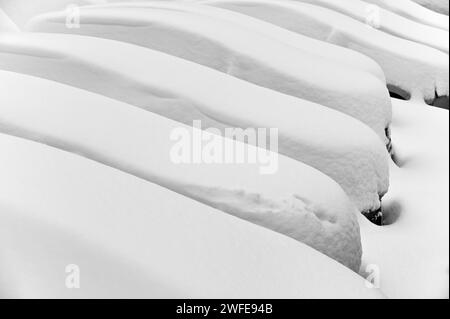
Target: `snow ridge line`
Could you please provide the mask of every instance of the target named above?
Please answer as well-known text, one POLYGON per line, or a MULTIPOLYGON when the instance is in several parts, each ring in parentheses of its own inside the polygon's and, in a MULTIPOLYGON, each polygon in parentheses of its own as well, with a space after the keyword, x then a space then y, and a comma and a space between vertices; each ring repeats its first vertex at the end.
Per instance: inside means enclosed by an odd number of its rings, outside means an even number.
MULTIPOLYGON (((161 178, 135 166, 115 160, 80 144, 75 144, 31 130, 2 122, 0 117, 0 133, 32 141, 91 160, 134 176, 146 181, 169 189, 181 195, 189 197, 209 206, 225 212, 292 238, 309 246, 321 252, 356 272, 359 270, 362 253, 361 247, 355 250, 346 251, 346 249, 334 251, 329 249, 330 242, 337 239, 335 234, 330 238, 321 239, 321 235, 313 232, 299 232, 299 225, 307 229, 329 229, 333 233, 341 226, 337 224, 337 219, 332 217, 326 217, 321 208, 306 201, 299 195, 293 194, 291 198, 275 201, 266 198, 261 194, 253 194, 240 190, 231 190, 206 187, 200 187, 196 185, 181 185, 161 178), (224 196, 229 197, 233 198, 233 204, 224 200, 224 196)), ((354 234, 344 234, 354 244, 342 243, 344 247, 353 246, 360 241, 359 232, 359 226, 356 219, 350 221, 350 227, 357 230, 356 239, 354 234)))
POLYGON ((379 195, 388 189, 388 154, 384 144, 372 130, 362 123, 337 111, 254 85, 197 64, 158 52, 120 42, 72 35, 40 34, 29 33, 5 42, 5 47, 21 48, 27 52, 32 48, 45 46, 71 56, 62 60, 29 58, 22 55, 1 54, 0 65, 7 70, 49 79, 110 97, 191 126, 193 120, 201 120, 205 126, 217 127, 217 123, 211 119, 221 119, 221 123, 230 123, 229 127, 242 128, 257 127, 278 128, 280 153, 314 167, 338 181, 360 210, 363 211, 380 208, 379 195), (92 52, 119 52, 128 59, 118 61, 116 54, 93 55, 92 52), (142 67, 136 65, 137 60, 151 70, 150 74, 142 73, 142 67), (340 133, 336 135, 336 128, 328 127, 331 121, 340 133), (381 180, 377 180, 377 176, 386 176, 381 180), (208 118, 203 119, 202 114, 207 114, 208 118), (71 50, 62 50, 67 45, 71 50))
POLYGON ((336 35, 328 41, 333 44, 357 51, 370 57, 378 62, 385 72, 388 84, 401 89, 428 102, 435 99, 435 92, 438 92, 438 96, 449 96, 449 67, 448 54, 433 48, 408 40, 403 39, 369 27, 363 23, 338 12, 311 4, 293 1, 245 0, 199 0, 204 4, 222 8, 241 13, 266 21, 295 32, 321 40, 326 40, 330 35, 331 30, 336 30, 336 35))

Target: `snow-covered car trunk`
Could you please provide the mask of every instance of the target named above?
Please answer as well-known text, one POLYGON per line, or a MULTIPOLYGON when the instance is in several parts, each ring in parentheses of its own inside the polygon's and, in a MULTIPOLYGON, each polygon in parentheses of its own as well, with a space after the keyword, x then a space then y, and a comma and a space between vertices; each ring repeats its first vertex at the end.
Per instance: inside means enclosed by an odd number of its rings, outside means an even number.
POLYGON ((343 67, 337 63, 317 57, 248 29, 217 18, 212 14, 208 14, 208 7, 204 8, 204 13, 193 12, 190 8, 194 5, 171 3, 160 6, 156 3, 152 6, 121 6, 79 7, 79 18, 83 25, 79 28, 66 28, 66 11, 43 15, 32 20, 26 29, 33 31, 71 33, 106 38, 135 44, 176 56, 204 65, 225 73, 261 86, 327 106, 357 118, 371 127, 388 143, 386 136, 391 118, 391 104, 385 81, 380 80, 369 73, 343 67))
POLYGON ((384 70, 388 84, 391 90, 407 99, 411 97, 433 103, 437 97, 446 97, 448 102, 449 90, 449 67, 448 54, 435 49, 394 36, 370 27, 366 24, 329 9, 301 2, 284 0, 273 1, 265 0, 202 0, 201 3, 216 6, 243 13, 275 24, 290 30, 324 41, 343 46, 367 55, 379 63, 384 70))
POLYGON ((381 206, 380 198, 387 192, 389 182, 388 153, 383 142, 368 126, 344 114, 317 104, 263 88, 191 62, 144 48, 114 41, 74 35, 46 34, 31 33, 27 34, 12 34, 0 38, 0 68, 55 80, 117 99, 189 125, 195 120, 202 120, 202 128, 215 127, 222 130, 228 127, 239 128, 276 128, 279 135, 279 152, 316 168, 331 177, 341 185, 362 213, 378 212, 381 206))

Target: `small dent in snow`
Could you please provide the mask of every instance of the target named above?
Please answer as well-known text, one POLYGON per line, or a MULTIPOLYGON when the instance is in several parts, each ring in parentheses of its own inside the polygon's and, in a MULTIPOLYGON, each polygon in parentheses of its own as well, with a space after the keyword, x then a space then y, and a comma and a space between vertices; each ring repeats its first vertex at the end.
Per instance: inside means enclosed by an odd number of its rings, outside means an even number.
POLYGON ((267 198, 262 194, 258 193, 251 193, 244 190, 231 190, 219 188, 200 187, 191 185, 186 188, 189 189, 188 193, 200 198, 208 198, 209 204, 218 208, 224 209, 236 215, 242 216, 246 215, 267 214, 279 215, 284 213, 293 214, 308 214, 313 216, 322 222, 327 222, 334 225, 337 221, 336 216, 330 215, 326 210, 297 194, 293 194, 290 198, 274 201, 267 198), (201 196, 197 196, 205 192, 207 197, 201 196))
POLYGON ((359 270, 362 252, 360 241, 359 228, 355 215, 350 212, 342 211, 342 208, 322 207, 322 203, 313 202, 297 194, 292 194, 278 200, 272 200, 260 193, 253 193, 239 189, 235 190, 216 187, 212 188, 206 186, 186 185, 180 188, 181 192, 208 205, 250 222, 288 236, 317 250, 355 271, 359 270))

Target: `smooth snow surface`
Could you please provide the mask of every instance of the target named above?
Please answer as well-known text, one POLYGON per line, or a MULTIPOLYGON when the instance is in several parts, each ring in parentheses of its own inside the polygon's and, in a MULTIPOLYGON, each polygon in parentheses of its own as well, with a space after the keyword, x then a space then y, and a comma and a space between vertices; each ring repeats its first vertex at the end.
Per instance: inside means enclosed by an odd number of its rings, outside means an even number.
POLYGON ((375 264, 380 268, 381 290, 390 298, 449 298, 449 292, 449 161, 449 120, 448 111, 431 107, 419 102, 407 102, 393 99, 394 113, 393 132, 396 157, 400 167, 392 165, 391 188, 383 203, 385 217, 390 225, 382 227, 376 227, 361 218, 360 222, 364 253, 362 270, 369 264, 375 264))
POLYGON ((420 23, 412 21, 382 8, 375 9, 369 6, 368 2, 357 0, 296 0, 294 1, 309 3, 322 6, 341 13, 367 24, 372 23, 373 27, 401 38, 424 44, 428 46, 433 47, 446 53, 449 53, 449 32, 443 30, 424 25, 420 23))
POLYGON ((10 31, 16 31, 20 30, 18 28, 4 12, 0 6, 0 34, 1 32, 10 31))
POLYGON ((427 25, 439 28, 448 31, 449 29, 449 17, 446 15, 437 13, 426 8, 410 0, 364 0, 367 2, 382 7, 405 17, 411 20, 427 25))
POLYGON ((68 9, 74 6, 108 3, 107 0, 0 0, 0 8, 21 28, 27 23, 29 19, 39 14, 51 11, 68 9))
MULTIPOLYGON (((262 20, 253 18, 247 15, 210 6, 198 5, 203 3, 193 0, 161 0, 159 1, 149 0, 134 2, 130 1, 126 2, 122 2, 122 0, 110 0, 107 6, 126 7, 136 7, 140 8, 147 7, 161 7, 172 8, 177 7, 181 10, 194 13, 201 14, 220 20, 224 20, 259 33, 271 39, 294 47, 312 55, 328 59, 348 68, 363 70, 371 73, 383 81, 385 81, 384 73, 379 65, 369 57, 352 50, 304 36, 298 33, 293 32, 262 20)), ((103 7, 101 4, 94 7, 103 7)))
POLYGON ((84 158, 43 145, 6 135, 0 134, 0 148, 5 156, 0 156, 0 242, 0 296, 6 298, 319 298, 379 298, 383 296, 375 289, 368 289, 363 279, 353 272, 312 249, 289 238, 228 215, 155 185, 84 158), (66 266, 76 262, 81 274, 80 289, 67 289, 64 283, 66 266))
POLYGON ((428 106, 448 107, 449 83, 448 44, 448 0, 0 0, 0 298, 399 298, 449 298, 449 110, 428 106), (278 129, 277 136, 270 131, 261 145, 278 141, 272 152, 257 148, 250 129, 278 129), (81 289, 67 289, 73 266, 81 269, 81 289), (222 136, 227 129, 241 129, 239 142, 222 136), (211 145, 222 147, 219 164, 211 145), (386 86, 391 92, 409 101, 388 98, 386 86), (372 220, 383 222, 381 227, 371 223, 360 212, 372 220), (184 155, 189 163, 176 163, 184 155))
POLYGON ((204 7, 204 13, 198 13, 189 9, 194 5, 172 3, 161 6, 156 3, 152 6, 109 6, 80 8, 80 19, 83 25, 79 28, 66 28, 66 12, 52 13, 33 19, 27 29, 32 31, 70 33, 100 37, 132 43, 186 59, 209 67, 255 84, 330 107, 356 118, 367 124, 383 137, 391 119, 391 104, 386 84, 369 73, 344 67, 337 63, 307 53, 246 28, 208 14, 208 7, 204 7))
POLYGON ((449 96, 449 67, 448 54, 435 49, 394 36, 370 27, 366 24, 329 9, 297 1, 243 0, 208 0, 201 2, 247 14, 296 32, 318 39, 346 47, 368 55, 381 65, 385 73, 389 85, 412 96, 429 101, 433 100, 436 96, 449 96))
MULTIPOLYGON (((170 158, 171 149, 175 143, 169 140, 175 129, 185 128, 192 136, 200 131, 134 107, 87 92, 49 81, 13 73, 1 72, 0 79, 0 95, 0 131, 24 137, 80 154, 176 191, 229 213, 279 232, 303 242, 339 261, 353 270, 358 271, 361 259, 361 250, 358 224, 356 219, 359 214, 340 187, 331 179, 312 168, 288 158, 280 157, 276 174, 261 175, 256 164, 220 164, 214 165, 206 163, 194 165, 173 163, 170 158), (66 97, 67 102, 61 105, 60 101, 66 97)), ((255 148, 244 144, 235 147, 255 148)), ((214 138, 214 134, 208 134, 206 140, 214 138)))
POLYGON ((412 0, 415 2, 425 7, 437 12, 448 15, 449 13, 449 1, 447 0, 412 0))
POLYGON ((115 41, 72 35, 30 33, 0 37, 0 68, 38 76, 58 81, 112 97, 192 126, 192 120, 201 120, 204 127, 271 128, 277 128, 279 132, 279 152, 320 170, 338 182, 352 199, 361 212, 376 210, 380 207, 380 196, 386 193, 389 183, 388 152, 379 137, 366 125, 344 114, 322 106, 263 88, 191 62, 144 48, 115 41))

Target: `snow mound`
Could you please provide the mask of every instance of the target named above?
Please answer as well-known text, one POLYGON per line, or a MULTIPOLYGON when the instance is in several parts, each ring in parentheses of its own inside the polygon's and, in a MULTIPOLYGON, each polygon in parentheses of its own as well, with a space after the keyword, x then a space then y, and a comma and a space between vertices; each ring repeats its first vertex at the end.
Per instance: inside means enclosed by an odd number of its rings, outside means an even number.
MULTIPOLYGON (((239 164, 177 163, 170 157, 176 144, 169 139, 182 129, 189 133, 190 139, 201 131, 129 105, 87 92, 49 81, 18 74, 1 72, 1 92, 9 92, 0 96, 0 130, 4 133, 9 133, 73 152, 153 182, 221 210, 299 240, 337 260, 355 271, 359 270, 361 255, 359 229, 356 217, 359 213, 342 190, 333 180, 312 168, 286 157, 277 158, 277 168, 272 175, 261 175, 258 163, 239 164), (63 98, 68 102, 61 105, 63 98)), ((224 143, 223 138, 204 131, 202 140, 220 139, 224 143)), ((247 153, 255 151, 255 147, 239 143, 234 149, 247 148, 247 153)))
POLYGON ((389 181, 388 152, 379 137, 366 125, 344 114, 316 104, 260 87, 194 63, 158 52, 121 42, 71 35, 25 33, 1 37, 0 42, 0 68, 55 80, 117 99, 189 125, 195 120, 201 120, 204 127, 228 128, 278 128, 280 153, 315 167, 338 182, 362 212, 380 209, 380 197, 387 192, 389 181))
POLYGON ((0 32, 9 31, 16 31, 20 30, 18 28, 4 12, 0 7, 0 32))
POLYGON ((28 20, 36 15, 47 12, 66 9, 70 8, 74 6, 107 3, 107 0, 41 0, 37 1, 23 0, 0 0, 0 7, 6 14, 10 16, 13 21, 22 29, 28 20))
POLYGON ((377 5, 386 9, 392 12, 394 12, 411 20, 427 25, 439 28, 448 31, 449 29, 449 20, 448 16, 434 12, 410 0, 398 0, 394 1, 388 0, 365 0, 366 2, 377 5))
MULTIPOLYGON (((188 9, 194 5, 173 3, 160 6, 156 3, 152 6, 131 7, 123 6, 83 7, 79 9, 82 26, 78 28, 67 28, 65 24, 66 13, 62 12, 47 14, 34 19, 26 29, 39 32, 73 33, 128 42, 159 51, 201 64, 255 84, 330 107, 356 118, 367 124, 386 141, 386 131, 391 120, 391 104, 386 84, 369 73, 344 67, 334 62, 316 57, 240 26, 208 14, 194 12, 188 9)), ((208 12, 208 6, 203 9, 208 12)))
MULTIPOLYGON (((110 1, 109 6, 114 6, 122 8, 127 7, 141 8, 146 7, 154 7, 177 8, 184 11, 199 14, 206 15, 218 20, 223 20, 249 29, 254 32, 257 32, 269 38, 273 41, 281 42, 314 56, 324 58, 339 64, 348 68, 354 68, 371 73, 384 82, 385 78, 384 73, 379 65, 369 57, 352 50, 304 36, 259 19, 256 19, 244 14, 210 6, 198 5, 202 2, 195 3, 188 0, 181 2, 181 0, 165 1, 146 0, 145 2, 122 2, 123 0, 110 1), (111 2, 119 1, 119 3, 111 3, 111 2), (180 7, 180 3, 185 5, 180 7)), ((102 5, 97 5, 94 7, 102 7, 102 5)))
POLYGON ((449 13, 449 1, 447 0, 411 0, 423 6, 439 13, 445 14, 448 15, 449 13))
POLYGON ((394 117, 392 128, 395 139, 394 147, 398 166, 392 163, 390 191, 383 201, 384 216, 389 225, 382 227, 373 227, 363 219, 360 220, 363 249, 363 270, 369 264, 378 265, 380 273, 380 289, 390 298, 449 298, 449 143, 449 121, 448 110, 427 107, 423 102, 419 103, 407 102, 393 99, 394 117))
POLYGON ((449 32, 443 30, 421 24, 410 20, 382 8, 370 7, 368 2, 357 0, 294 0, 297 1, 319 5, 344 14, 364 23, 371 23, 376 28, 383 31, 401 38, 409 40, 435 48, 449 54, 449 32))
POLYGON ((53 148, 0 133, 0 148, 9 155, 0 157, 0 217, 1 261, 0 296, 7 298, 362 298, 379 298, 383 296, 376 290, 366 288, 365 281, 355 273, 314 250, 286 237, 223 213, 168 190, 100 164, 53 148), (64 270, 71 264, 78 266, 81 273, 81 289, 67 289, 64 283, 64 270))
POLYGON ((438 96, 449 96, 449 63, 447 54, 436 49, 396 37, 367 26, 366 24, 334 11, 322 7, 294 1, 244 0, 207 0, 207 4, 216 6, 247 14, 275 24, 290 30, 318 39, 346 47, 370 56, 381 65, 386 75, 387 81, 393 91, 397 93, 407 93, 407 98, 410 96, 431 102, 438 96))

